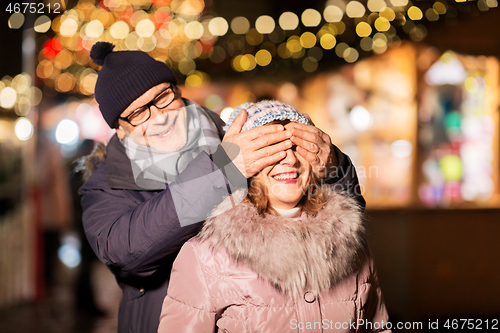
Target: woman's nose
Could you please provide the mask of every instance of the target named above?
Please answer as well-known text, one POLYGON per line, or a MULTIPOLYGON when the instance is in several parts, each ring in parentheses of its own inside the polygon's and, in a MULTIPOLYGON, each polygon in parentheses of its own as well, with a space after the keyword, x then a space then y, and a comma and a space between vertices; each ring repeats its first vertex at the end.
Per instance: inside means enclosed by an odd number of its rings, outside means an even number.
POLYGON ((284 159, 280 161, 280 164, 286 165, 290 165, 292 166, 296 164, 297 160, 295 153, 292 149, 288 149, 284 152, 286 152, 286 155, 284 159))

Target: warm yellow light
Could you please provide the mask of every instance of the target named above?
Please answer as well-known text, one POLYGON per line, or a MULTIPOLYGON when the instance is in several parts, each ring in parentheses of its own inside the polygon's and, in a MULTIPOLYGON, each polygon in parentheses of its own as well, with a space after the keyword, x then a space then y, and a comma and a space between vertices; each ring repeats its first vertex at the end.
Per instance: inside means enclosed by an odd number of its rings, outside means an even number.
POLYGON ((360 22, 356 27, 356 33, 361 37, 366 37, 370 35, 372 31, 372 29, 370 25, 368 23, 364 22, 360 22))
POLYGON ((320 39, 320 44, 324 49, 328 50, 332 49, 335 45, 336 43, 336 39, 332 34, 328 33, 325 33, 320 39))
POLYGON ((231 22, 231 27, 232 31, 236 34, 246 34, 250 28, 250 25, 249 20, 242 16, 238 16, 240 17, 235 17, 231 22))
POLYGON ((187 77, 185 81, 186 85, 194 87, 198 87, 202 85, 204 82, 204 77, 203 73, 199 72, 200 71, 195 71, 195 72, 187 77))
POLYGON ((277 51, 278 55, 282 58, 285 59, 290 57, 290 52, 289 52, 287 47, 287 43, 282 43, 278 46, 277 51))
POLYGON ((464 2, 468 1, 466 0, 455 0, 457 3, 464 2))
POLYGON ((78 24, 74 18, 69 17, 69 18, 64 19, 61 24, 60 27, 59 31, 62 36, 66 37, 70 37, 74 35, 77 31, 78 27, 78 24))
POLYGON ((443 3, 438 1, 434 3, 433 8, 436 12, 437 13, 440 15, 446 14, 447 8, 443 3))
POLYGON ((346 13, 348 17, 353 18, 357 18, 362 17, 365 13, 365 7, 360 2, 356 1, 351 1, 347 4, 346 9, 346 13))
POLYGON ((315 35, 313 33, 309 32, 306 32, 302 34, 300 38, 300 44, 305 48, 311 48, 315 46, 317 40, 315 35))
POLYGON ((180 72, 185 75, 189 75, 190 73, 196 69, 196 64, 193 60, 188 58, 185 58, 179 62, 178 65, 179 72, 180 72))
POLYGON ((226 34, 228 30, 228 24, 226 20, 222 17, 218 17, 211 19, 209 23, 209 30, 212 35, 217 36, 222 36, 226 34))
POLYGON ((144 51, 145 52, 151 52, 156 46, 156 38, 153 36, 149 36, 151 37, 139 37, 138 41, 137 39, 137 44, 140 50, 144 51))
POLYGON ((10 109, 15 105, 17 98, 17 94, 16 90, 11 87, 7 87, 3 89, 2 89, 0 93, 0 107, 4 108, 5 109, 10 109))
POLYGON ((34 31, 38 33, 45 33, 50 29, 52 21, 51 20, 48 16, 44 15, 42 15, 35 20, 34 27, 34 31))
POLYGON ((8 24, 9 28, 13 29, 17 29, 21 28, 24 23, 25 19, 23 14, 20 12, 19 12, 11 15, 8 20, 8 24))
POLYGON ((393 6, 399 7, 403 7, 407 5, 408 4, 408 0, 390 0, 393 6))
POLYGON ((373 40, 369 37, 365 37, 361 39, 360 43, 360 47, 365 51, 371 51, 373 47, 373 40))
POLYGON ((234 70, 239 71, 237 72, 242 72, 244 71, 242 67, 241 66, 240 62, 242 57, 242 55, 239 55, 234 58, 233 59, 231 63, 234 70))
POLYGON ((374 24, 375 28, 379 31, 387 31, 390 29, 391 25, 390 23, 387 19, 383 17, 380 17, 376 19, 374 24))
POLYGON ((123 21, 117 21, 111 26, 110 31, 111 36, 116 39, 123 39, 128 35, 130 31, 129 27, 127 23, 123 21))
POLYGON ((302 50, 302 46, 300 42, 300 38, 296 36, 291 36, 287 41, 287 48, 292 54, 300 52, 302 50))
POLYGON ((245 37, 247 41, 250 45, 256 45, 260 44, 263 40, 263 35, 258 32, 255 28, 251 28, 247 33, 245 37))
POLYGON ((315 27, 319 25, 321 21, 321 15, 317 10, 313 9, 307 9, 302 13, 301 18, 302 22, 304 26, 309 27, 315 27))
POLYGON ((263 67, 269 65, 272 59, 272 55, 271 54, 268 50, 262 49, 256 53, 255 58, 256 62, 258 65, 263 67))
POLYGON ((261 15, 263 16, 258 17, 255 23, 255 27, 258 32, 262 34, 269 34, 273 32, 275 28, 275 23, 274 19, 270 16, 266 15, 261 15))
POLYGON ((280 15, 279 22, 280 27, 284 30, 294 30, 298 27, 299 21, 298 17, 295 13, 291 12, 285 12, 280 15))
POLYGON ((85 33, 88 37, 93 38, 99 38, 102 34, 104 32, 104 28, 102 23, 98 20, 94 20, 85 25, 85 33))
POLYGON ((491 8, 495 8, 498 7, 498 1, 496 0, 486 0, 486 2, 487 6, 491 8))
POLYGON ((250 54, 245 54, 247 55, 243 55, 240 60, 240 64, 241 68, 245 71, 249 71, 253 70, 256 66, 256 61, 254 56, 250 54))
POLYGON ((439 16, 437 12, 432 8, 428 8, 425 13, 426 18, 430 21, 435 21, 439 20, 439 16))
POLYGON ((342 58, 344 55, 345 50, 349 48, 348 44, 344 43, 340 43, 336 45, 335 51, 337 55, 338 56, 342 58))
POLYGON ((58 76, 55 80, 55 87, 57 91, 62 92, 68 92, 74 88, 76 81, 73 75, 71 74, 66 72, 59 75, 58 76))
POLYGON ((388 7, 385 7, 379 14, 379 16, 383 17, 390 21, 392 21, 396 18, 396 14, 395 14, 394 10, 388 7))
POLYGON ((343 15, 343 11, 338 7, 334 5, 330 5, 325 8, 325 9, 323 13, 323 17, 324 17, 326 22, 340 22, 342 19, 343 15))
POLYGON ((59 69, 65 69, 69 67, 74 61, 73 53, 65 49, 62 50, 62 51, 58 53, 58 54, 54 60, 54 65, 59 69))
POLYGON ((423 14, 419 7, 415 7, 417 6, 413 6, 409 8, 407 12, 408 16, 411 20, 419 20, 423 18, 423 14))
POLYGON ((128 34, 126 38, 124 40, 125 45, 129 50, 133 50, 138 48, 137 43, 139 37, 136 32, 131 32, 133 33, 128 34))
POLYGON ((387 7, 386 2, 383 0, 368 0, 367 4, 367 8, 372 12, 379 12, 383 10, 383 9, 387 7))
POLYGON ((145 19, 138 22, 135 28, 137 34, 141 37, 152 37, 155 31, 155 27, 154 23, 150 20, 149 19, 145 19))
POLYGON ((357 50, 351 47, 348 47, 343 53, 343 58, 344 58, 346 62, 351 63, 355 62, 359 57, 359 54, 357 50))
POLYGON ((315 71, 318 67, 318 62, 315 58, 311 57, 307 57, 303 60, 302 65, 303 69, 307 72, 311 73, 315 71))
POLYGON ((46 59, 43 59, 38 65, 36 69, 36 72, 37 76, 43 79, 48 79, 46 78, 50 77, 54 69, 52 62, 46 59))
POLYGON ((186 35, 189 39, 194 40, 200 39, 203 35, 204 31, 202 23, 198 21, 192 21, 188 23, 187 23, 184 29, 184 31, 186 35))

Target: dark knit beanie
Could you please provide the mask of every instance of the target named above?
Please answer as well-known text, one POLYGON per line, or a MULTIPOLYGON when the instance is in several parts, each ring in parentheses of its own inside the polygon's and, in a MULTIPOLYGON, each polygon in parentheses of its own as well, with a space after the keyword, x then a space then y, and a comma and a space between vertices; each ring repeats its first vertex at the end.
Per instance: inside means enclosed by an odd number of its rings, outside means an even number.
POLYGON ((135 100, 153 87, 164 82, 168 82, 176 85, 177 81, 173 73, 166 64, 155 60, 146 53, 142 51, 120 51, 112 52, 114 45, 107 42, 97 42, 91 49, 90 56, 94 63, 101 66, 95 88, 95 98, 99 106, 101 112, 105 120, 110 127, 114 128, 117 120, 121 113, 135 100))

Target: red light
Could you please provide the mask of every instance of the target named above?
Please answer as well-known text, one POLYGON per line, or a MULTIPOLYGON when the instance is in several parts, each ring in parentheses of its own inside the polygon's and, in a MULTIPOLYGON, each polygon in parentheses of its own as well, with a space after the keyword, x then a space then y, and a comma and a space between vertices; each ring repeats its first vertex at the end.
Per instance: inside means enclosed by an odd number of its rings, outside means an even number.
POLYGON ((57 39, 53 38, 51 38, 44 44, 43 48, 43 52, 44 56, 48 59, 54 59, 57 55, 62 49, 62 47, 60 43, 57 39))

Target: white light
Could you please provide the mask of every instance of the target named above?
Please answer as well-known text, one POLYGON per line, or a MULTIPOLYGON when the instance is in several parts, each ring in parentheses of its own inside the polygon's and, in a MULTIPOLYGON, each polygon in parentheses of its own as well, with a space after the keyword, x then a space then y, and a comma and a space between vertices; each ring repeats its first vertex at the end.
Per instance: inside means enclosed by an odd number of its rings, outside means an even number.
POLYGON ((447 84, 454 85, 460 85, 465 81, 467 77, 467 73, 464 67, 457 57, 453 52, 447 51, 441 57, 438 61, 431 66, 425 75, 426 82, 430 85, 443 85, 447 84))
POLYGON ((68 119, 63 119, 57 126, 55 135, 57 143, 64 144, 69 144, 73 143, 78 140, 79 134, 79 129, 77 124, 73 121, 68 119))
POLYGON ((13 107, 14 106, 17 99, 17 91, 10 87, 6 87, 1 91, 0 96, 0 105, 2 108, 9 109, 13 107))
POLYGON ((349 115, 349 116, 351 123, 356 130, 360 131, 364 131, 368 129, 372 126, 373 122, 373 120, 371 114, 362 106, 355 106, 351 111, 349 115))
POLYGON ((297 15, 295 13, 291 12, 284 12, 279 18, 279 23, 280 27, 284 30, 295 30, 297 27, 299 23, 299 19, 297 15))
POLYGON ((81 261, 81 253, 80 255, 81 244, 80 240, 73 235, 69 234, 64 236, 62 240, 62 244, 58 250, 58 255, 61 261, 69 268, 73 268, 79 265, 81 261))
POLYGON ((33 134, 34 130, 32 123, 26 118, 22 117, 16 121, 15 128, 15 133, 18 139, 22 141, 25 141, 31 138, 33 134))
POLYGON ((258 17, 255 23, 256 30, 261 34, 269 34, 273 32, 275 28, 275 23, 274 19, 270 16, 266 15, 261 15, 263 16, 258 17))
POLYGON ((394 157, 401 158, 405 158, 410 156, 412 152, 412 145, 409 141, 405 140, 397 140, 397 141, 392 142, 390 147, 391 153, 394 157))
POLYGON ((220 118, 226 123, 228 122, 230 116, 234 109, 229 107, 227 107, 223 109, 220 114, 220 118))
POLYGON ((209 23, 209 30, 212 35, 217 36, 223 36, 227 33, 229 26, 226 20, 222 17, 216 17, 212 19, 211 19, 209 23))

